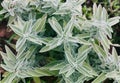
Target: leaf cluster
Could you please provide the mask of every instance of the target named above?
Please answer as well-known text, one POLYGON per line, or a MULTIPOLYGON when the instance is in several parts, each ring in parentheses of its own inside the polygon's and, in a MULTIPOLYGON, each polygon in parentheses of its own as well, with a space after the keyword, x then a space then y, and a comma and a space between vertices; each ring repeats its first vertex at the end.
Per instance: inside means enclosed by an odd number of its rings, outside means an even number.
POLYGON ((0 4, 2 4, 3 10, 0 11, 0 14, 4 14, 9 17, 8 27, 10 27, 19 37, 15 46, 16 46, 17 55, 14 55, 10 49, 6 45, 6 53, 0 52, 3 58, 3 62, 0 66, 8 72, 4 78, 1 82, 4 83, 14 83, 14 80, 18 79, 22 79, 28 77, 33 77, 54 76, 58 77, 57 83, 83 83, 92 79, 94 79, 92 83, 98 83, 102 82, 107 78, 111 78, 120 83, 120 59, 116 51, 115 46, 120 46, 111 42, 113 32, 112 27, 119 22, 120 18, 119 16, 115 17, 109 18, 106 9, 100 5, 94 3, 93 8, 93 14, 90 20, 86 18, 82 11, 82 5, 86 0, 67 0, 64 2, 60 0, 33 0, 35 1, 29 0, 5 0, 0 4), (36 66, 36 63, 36 58, 41 57, 46 57, 48 54, 52 59, 41 66, 38 62, 36 66), (59 55, 58 58, 62 56, 62 58, 58 59, 55 56, 59 55))

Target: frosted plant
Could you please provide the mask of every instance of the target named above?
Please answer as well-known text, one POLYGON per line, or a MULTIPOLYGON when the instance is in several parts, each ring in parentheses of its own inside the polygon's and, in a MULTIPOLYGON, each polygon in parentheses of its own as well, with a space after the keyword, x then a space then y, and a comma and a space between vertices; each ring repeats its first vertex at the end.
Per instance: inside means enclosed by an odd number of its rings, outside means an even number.
POLYGON ((102 83, 105 79, 110 78, 114 79, 114 82, 120 83, 120 58, 116 51, 115 46, 118 44, 113 44, 111 40, 113 31, 112 26, 118 23, 120 18, 119 16, 110 18, 105 8, 100 5, 93 4, 93 14, 90 20, 86 18, 82 10, 82 5, 86 0, 68 0, 64 1, 60 0, 4 0, 1 4, 3 8, 0 13, 6 16, 4 17, 9 17, 8 27, 10 27, 18 37, 15 45, 16 47, 15 49, 17 53, 15 56, 12 52, 6 45, 6 53, 2 52, 1 53, 3 60, 0 66, 7 71, 3 76, 1 83, 18 83, 25 78, 32 77, 36 83, 39 83, 41 78, 38 77, 53 76, 57 77, 57 83, 83 83, 86 81, 94 80, 92 83, 102 83))

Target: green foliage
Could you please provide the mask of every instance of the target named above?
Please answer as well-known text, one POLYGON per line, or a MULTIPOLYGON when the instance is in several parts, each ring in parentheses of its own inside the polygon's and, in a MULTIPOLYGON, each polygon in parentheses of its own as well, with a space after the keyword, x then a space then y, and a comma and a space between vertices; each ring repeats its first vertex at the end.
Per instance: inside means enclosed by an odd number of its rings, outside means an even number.
POLYGON ((113 32, 112 27, 119 22, 120 18, 119 16, 110 18, 109 17, 106 9, 100 5, 94 3, 93 8, 93 14, 90 19, 87 19, 83 13, 82 9, 82 5, 86 0, 68 0, 64 1, 58 0, 5 0, 1 3, 3 8, 0 12, 0 14, 4 14, 5 17, 9 17, 8 25, 19 37, 16 44, 16 48, 17 54, 15 55, 6 45, 6 53, 1 52, 3 60, 1 67, 5 69, 7 73, 4 78, 1 82, 4 83, 18 83, 22 79, 29 77, 33 77, 34 81, 39 83, 42 82, 38 77, 51 76, 55 76, 59 79, 55 82, 62 83, 83 83, 92 79, 94 79, 93 83, 99 83, 103 82, 107 78, 113 78, 116 82, 120 82, 120 62, 119 57, 114 46, 116 45, 111 42, 113 32), (95 63, 91 62, 95 60, 95 63), (100 62, 99 64, 96 62, 100 62), (18 80, 18 82, 14 81, 18 80))
POLYGON ((1 64, 1 67, 5 69, 7 72, 8 70, 8 73, 5 78, 0 82, 5 83, 12 83, 13 80, 18 77, 19 78, 24 78, 34 76, 32 77, 49 76, 54 75, 55 72, 53 73, 47 69, 40 67, 42 68, 36 68, 38 67, 33 68, 34 64, 34 52, 36 48, 34 47, 30 47, 30 49, 26 52, 20 55, 15 56, 6 45, 6 53, 1 52, 2 58, 3 56, 4 64, 1 64))
POLYGON ((22 50, 26 48, 26 44, 27 40, 33 42, 37 44, 38 44, 42 45, 40 44, 45 43, 42 38, 39 37, 41 36, 36 35, 40 32, 43 32, 44 27, 46 20, 46 15, 45 15, 39 19, 35 22, 32 20, 24 22, 26 21, 24 21, 20 18, 17 19, 17 22, 14 22, 14 24, 9 24, 9 25, 16 34, 20 36, 20 37, 17 42, 16 45, 16 50, 20 52, 24 51, 25 50, 22 50))

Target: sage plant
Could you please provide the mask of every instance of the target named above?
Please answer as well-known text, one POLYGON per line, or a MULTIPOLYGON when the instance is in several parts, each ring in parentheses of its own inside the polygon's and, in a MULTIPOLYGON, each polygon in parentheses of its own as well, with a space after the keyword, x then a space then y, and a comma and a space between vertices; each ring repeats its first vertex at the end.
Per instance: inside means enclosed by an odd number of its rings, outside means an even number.
POLYGON ((5 45, 6 53, 1 52, 3 60, 1 67, 6 70, 5 76, 0 83, 18 83, 22 79, 30 77, 35 77, 54 76, 58 78, 58 81, 53 83, 83 83, 92 79, 92 83, 100 83, 104 81, 104 80, 108 78, 112 79, 116 82, 120 83, 120 58, 116 51, 115 47, 120 45, 111 43, 113 30, 112 27, 119 22, 120 16, 110 18, 105 8, 100 5, 94 3, 93 8, 93 14, 90 19, 87 19, 82 11, 82 5, 86 0, 68 0, 64 1, 58 0, 4 0, 1 4, 3 8, 0 12, 0 14, 4 14, 5 18, 9 18, 8 25, 14 32, 18 37, 16 44, 16 50, 17 54, 16 55, 5 45), (48 55, 52 59, 48 60, 48 55))

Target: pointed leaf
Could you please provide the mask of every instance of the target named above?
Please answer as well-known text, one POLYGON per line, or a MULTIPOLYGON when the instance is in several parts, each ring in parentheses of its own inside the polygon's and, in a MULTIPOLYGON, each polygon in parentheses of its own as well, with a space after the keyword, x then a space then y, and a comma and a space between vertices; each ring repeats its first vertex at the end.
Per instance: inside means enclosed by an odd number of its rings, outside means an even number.
POLYGON ((1 64, 1 67, 7 71, 10 72, 14 72, 14 69, 10 67, 6 66, 8 65, 1 64))
POLYGON ((11 73, 7 75, 1 82, 2 83, 12 83, 12 82, 16 76, 15 73, 11 73))
POLYGON ((57 18, 51 18, 53 19, 49 19, 48 21, 51 26, 56 33, 60 36, 61 36, 63 32, 62 29, 61 25, 60 25, 56 19, 57 18))
POLYGON ((33 35, 31 35, 26 39, 32 42, 37 44, 42 45, 42 43, 44 43, 42 40, 42 38, 38 38, 40 37, 33 35))
POLYGON ((96 14, 96 18, 97 20, 101 20, 102 7, 103 6, 99 5, 98 6, 96 14))
POLYGON ((8 12, 4 9, 3 8, 0 12, 0 15, 5 13, 8 12))
POLYGON ((78 43, 86 45, 91 45, 91 43, 90 42, 85 40, 86 39, 82 39, 78 38, 78 43))
POLYGON ((48 70, 50 69, 41 68, 36 68, 35 71, 40 74, 44 76, 50 76, 55 75, 59 72, 53 71, 48 70))
POLYGON ((87 40, 81 38, 77 36, 73 37, 69 37, 68 40, 70 42, 78 43, 86 45, 90 45, 89 41, 85 41, 87 40))
MULTIPOLYGON (((21 32, 23 30, 25 25, 25 21, 20 17, 17 17, 17 21, 14 21, 14 24, 21 29, 21 32)), ((15 18, 15 17, 14 16, 14 18, 15 18)))
POLYGON ((16 62, 16 58, 13 52, 6 46, 5 46, 8 58, 11 60, 16 62))
POLYGON ((108 51, 109 48, 110 50, 110 45, 111 43, 109 39, 108 39, 106 35, 105 36, 103 32, 100 32, 100 36, 101 40, 100 40, 103 47, 106 52, 108 51))
POLYGON ((33 30, 34 30, 38 33, 42 31, 43 31, 46 21, 47 15, 46 14, 44 15, 35 22, 33 26, 33 30))
POLYGON ((108 19, 108 25, 111 26, 112 26, 118 23, 120 19, 120 17, 115 17, 108 19))
POLYGON ((97 7, 96 3, 94 3, 93 8, 93 12, 94 20, 96 17, 95 16, 97 12, 97 7))
POLYGON ((63 62, 59 63, 55 65, 54 65, 49 69, 52 70, 59 70, 65 66, 65 64, 66 63, 63 62))
POLYGON ((18 39, 16 45, 16 50, 20 52, 24 51, 26 47, 25 42, 26 44, 26 39, 21 37, 21 38, 18 39))
POLYGON ((106 10, 103 6, 103 8, 101 16, 101 20, 103 21, 107 21, 108 15, 106 10))
POLYGON ((104 60, 108 57, 107 56, 105 52, 101 47, 94 43, 93 46, 94 51, 97 53, 100 59, 102 58, 102 60, 104 60))
POLYGON ((100 83, 106 79, 106 75, 105 77, 106 74, 105 73, 101 73, 92 83, 100 83))
POLYGON ((32 29, 32 23, 33 21, 31 19, 30 21, 26 21, 22 31, 24 35, 27 35, 27 33, 30 33, 32 29))
POLYGON ((16 18, 17 17, 11 16, 10 16, 8 21, 8 25, 12 23, 13 23, 16 18))
POLYGON ((84 33, 82 34, 78 34, 75 36, 81 39, 85 38, 89 38, 90 36, 90 34, 88 33, 84 33))
POLYGON ((23 35, 21 29, 20 31, 19 27, 15 26, 17 25, 9 24, 9 26, 17 35, 22 36, 23 35))
POLYGON ((69 22, 68 22, 64 28, 64 34, 69 35, 67 36, 71 36, 72 35, 73 25, 73 20, 74 22, 73 18, 73 16, 69 22))
POLYGON ((117 66, 118 60, 118 55, 114 47, 113 46, 112 55, 115 63, 117 66))
POLYGON ((67 77, 71 77, 69 76, 76 71, 75 70, 74 68, 70 68, 69 70, 68 68, 68 72, 64 75, 67 77))
POLYGON ((65 43, 67 44, 64 44, 64 50, 66 57, 67 61, 72 65, 74 65, 75 61, 75 60, 71 52, 72 50, 69 44, 65 43))
POLYGON ((81 67, 77 67, 76 70, 80 73, 86 76, 91 77, 93 76, 89 74, 88 70, 84 69, 86 68, 81 67))
POLYGON ((52 40, 47 44, 47 45, 40 50, 40 52, 45 52, 53 49, 61 45, 63 41, 64 40, 58 39, 60 38, 56 38, 52 40))
POLYGON ((71 65, 70 64, 66 64, 63 68, 62 67, 59 73, 59 74, 63 74, 69 71, 70 68, 71 70, 71 65))
POLYGON ((7 67, 13 68, 15 64, 16 60, 15 61, 10 59, 9 60, 9 56, 8 58, 7 55, 5 53, 1 52, 0 53, 3 59, 5 64, 6 64, 7 67))
POLYGON ((90 52, 91 48, 92 47, 84 45, 78 49, 78 53, 77 60, 78 64, 83 63, 83 62, 87 57, 88 53, 90 52))
POLYGON ((89 64, 85 62, 83 64, 83 68, 87 71, 88 71, 89 74, 94 76, 98 76, 98 75, 90 65, 91 64, 89 64))

